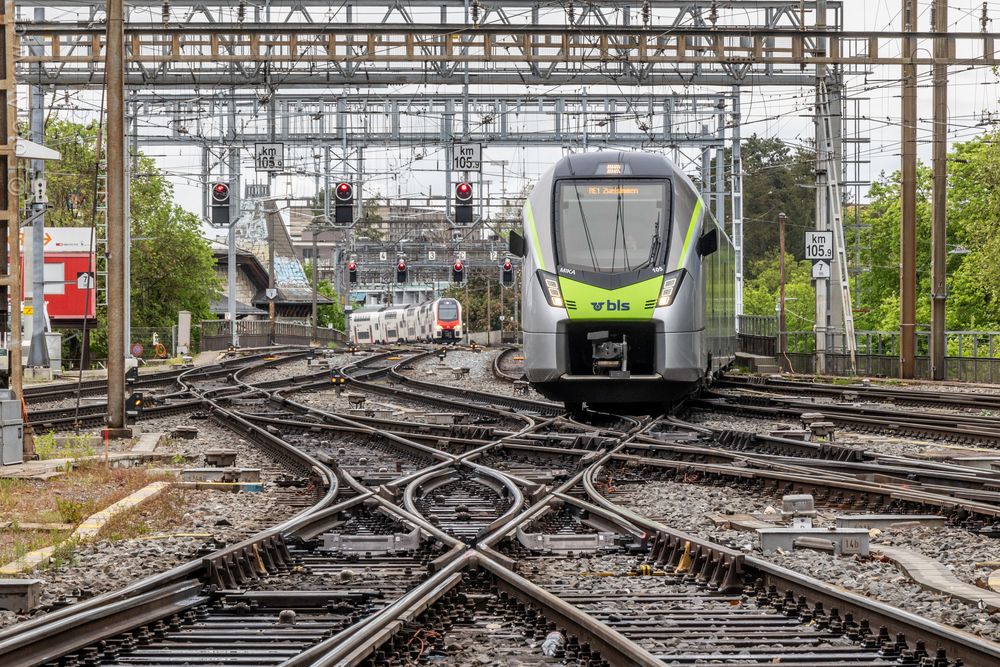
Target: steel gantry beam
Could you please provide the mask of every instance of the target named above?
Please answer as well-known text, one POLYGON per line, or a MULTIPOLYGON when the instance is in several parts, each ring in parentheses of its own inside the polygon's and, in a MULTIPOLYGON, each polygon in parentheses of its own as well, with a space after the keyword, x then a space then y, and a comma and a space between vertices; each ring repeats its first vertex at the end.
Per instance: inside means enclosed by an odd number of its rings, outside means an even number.
MULTIPOLYGON (((555 4, 512 0, 481 1, 470 14, 462 2, 451 1, 427 3, 357 0, 331 6, 325 2, 282 2, 242 9, 227 0, 207 0, 196 2, 132 2, 126 29, 130 85, 182 86, 265 85, 280 82, 281 87, 347 85, 375 86, 414 83, 467 83, 473 85, 577 84, 644 85, 809 85, 812 79, 801 70, 801 64, 898 62, 892 35, 842 32, 842 8, 839 2, 827 2, 829 50, 815 49, 818 32, 807 25, 807 15, 816 11, 816 1, 752 0, 720 4, 706 0, 673 1, 615 1, 555 4)), ((101 83, 103 75, 102 3, 52 1, 44 5, 63 9, 78 21, 21 22, 23 64, 35 63, 24 44, 41 46, 40 61, 53 84, 74 85, 101 83)), ((992 55, 992 46, 975 37, 978 50, 992 55)))
MULTIPOLYGON (((642 73, 632 70, 634 64, 671 66, 671 76, 695 75, 697 65, 741 66, 744 76, 764 64, 789 66, 941 64, 923 48, 912 56, 894 52, 904 38, 911 37, 931 48, 935 35, 931 32, 858 32, 755 27, 589 26, 532 25, 473 27, 461 24, 370 24, 338 25, 255 23, 238 26, 211 24, 164 25, 151 23, 129 23, 126 30, 129 60, 133 67, 173 63, 213 66, 235 63, 265 63, 292 68, 327 64, 344 74, 343 64, 375 65, 402 71, 413 64, 476 63, 477 73, 502 71, 503 65, 553 65, 572 69, 572 76, 583 76, 593 67, 604 77, 629 76, 631 84, 642 82, 642 73), (811 43, 819 37, 828 40, 827 50, 816 50, 811 43)), ((102 32, 94 27, 59 23, 33 23, 20 26, 21 34, 42 46, 43 56, 22 51, 21 63, 96 65, 103 61, 105 44, 102 32)), ((1000 64, 996 33, 949 33, 950 51, 945 63, 987 66, 1000 64)), ((322 71, 314 71, 315 84, 326 83, 322 71)), ((718 84, 739 82, 739 74, 732 72, 729 80, 718 84)))
POLYGON ((314 148, 318 143, 336 147, 437 145, 457 139, 496 146, 557 145, 584 149, 602 147, 632 147, 723 146, 726 136, 716 130, 719 122, 713 122, 711 132, 704 133, 701 124, 717 116, 725 123, 736 93, 700 94, 651 93, 636 97, 617 95, 554 94, 549 96, 458 94, 400 95, 273 95, 264 103, 259 96, 244 94, 171 95, 138 90, 130 98, 131 114, 145 121, 139 144, 190 144, 218 146, 234 140, 223 121, 232 103, 240 129, 238 142, 251 148, 255 142, 277 141, 314 148), (468 125, 463 124, 463 103, 467 109, 468 125))

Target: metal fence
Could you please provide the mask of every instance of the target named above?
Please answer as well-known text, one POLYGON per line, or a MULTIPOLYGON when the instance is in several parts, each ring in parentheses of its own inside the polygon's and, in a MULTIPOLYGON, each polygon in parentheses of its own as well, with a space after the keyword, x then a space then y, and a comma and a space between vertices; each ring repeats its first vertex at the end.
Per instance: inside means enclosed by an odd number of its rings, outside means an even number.
MULTIPOLYGON (((237 332, 240 346, 245 348, 256 347, 266 347, 270 345, 310 345, 312 341, 312 328, 309 324, 293 322, 271 322, 267 320, 237 320, 237 332)), ((231 343, 232 331, 229 320, 207 320, 201 322, 200 333, 200 351, 211 351, 228 349, 231 343)), ((318 327, 316 340, 322 347, 330 344, 346 342, 346 335, 338 330, 318 327)))
POLYGON ((777 318, 773 317, 745 315, 740 315, 739 320, 739 345, 740 351, 752 354, 766 356, 775 356, 777 349, 777 318))
MULTIPOLYGON (((785 354, 778 355, 778 343, 777 318, 764 316, 740 316, 739 342, 741 352, 780 357, 776 360, 786 370, 802 373, 815 373, 815 333, 811 331, 793 331, 783 332, 787 341, 785 354)), ((945 378, 951 380, 978 382, 1000 382, 1000 331, 947 331, 946 338, 945 378)), ((860 375, 899 377, 899 332, 857 331, 856 373, 860 375)), ((849 354, 843 332, 826 333, 826 361, 827 373, 833 375, 851 375, 849 354)), ((929 359, 930 331, 917 331, 915 373, 918 378, 930 378, 930 363, 929 359)))
POLYGON ((132 327, 130 341, 130 349, 134 356, 146 359, 168 358, 175 355, 175 326, 164 329, 144 328, 132 327))
MULTIPOLYGON (((1000 359, 1000 332, 992 331, 945 331, 946 357, 969 358, 1000 359)), ((873 331, 856 331, 857 354, 880 356, 899 356, 899 332, 873 331)), ((815 333, 810 331, 790 331, 785 333, 788 341, 787 351, 797 353, 811 353, 815 351, 815 333)), ((848 354, 845 337, 841 332, 826 333, 826 348, 828 353, 848 354)), ((930 342, 930 332, 919 330, 916 334, 916 355, 921 356, 929 356, 930 342)))

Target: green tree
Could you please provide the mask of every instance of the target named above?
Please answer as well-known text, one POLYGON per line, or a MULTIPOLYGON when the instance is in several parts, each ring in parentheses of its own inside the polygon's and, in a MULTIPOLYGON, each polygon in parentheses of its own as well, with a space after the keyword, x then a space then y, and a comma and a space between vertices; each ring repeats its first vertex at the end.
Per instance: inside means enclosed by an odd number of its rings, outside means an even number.
MULTIPOLYGON (((173 203, 173 188, 151 158, 139 154, 137 170, 130 177, 130 217, 133 242, 131 252, 132 325, 136 328, 155 328, 167 333, 176 321, 178 310, 189 310, 196 321, 210 317, 209 306, 220 287, 210 246, 201 236, 201 220, 173 203)), ((46 217, 46 226, 90 226, 94 221, 95 151, 98 129, 95 123, 84 125, 52 117, 46 127, 46 144, 62 152, 61 160, 48 164, 46 169, 51 205, 46 217)), ((100 307, 92 348, 93 354, 98 357, 106 355, 106 313, 100 307)))
MULTIPOLYGON (((95 159, 95 147, 98 135, 98 125, 93 122, 85 125, 66 120, 49 117, 45 129, 45 143, 49 147, 61 152, 61 160, 46 163, 47 188, 50 206, 46 214, 45 225, 51 227, 90 226, 93 221, 96 164, 95 159)), ((97 188, 99 198, 101 189, 97 188)))
MULTIPOLYGON (((748 278, 754 278, 756 269, 765 267, 756 261, 769 258, 776 260, 779 246, 778 214, 783 212, 787 215, 786 236, 786 250, 799 260, 804 257, 804 231, 813 228, 815 219, 815 190, 809 187, 814 181, 814 154, 809 150, 791 147, 780 139, 761 137, 755 134, 743 141, 741 148, 743 169, 744 241, 744 264, 748 278)), ((727 220, 731 220, 731 214, 727 210, 727 220)))
MULTIPOLYGON (((317 325, 324 328, 329 327, 341 331, 346 331, 346 316, 340 305, 340 300, 331 282, 325 279, 320 279, 317 284, 317 294, 328 298, 334 302, 330 305, 317 305, 317 325)), ((303 262, 303 269, 311 285, 313 268, 311 262, 303 262)))
MULTIPOLYGON (((949 159, 947 248, 947 276, 948 294, 946 328, 950 330, 1000 330, 1000 273, 995 268, 1000 252, 1000 133, 992 133, 968 142, 956 145, 949 159)), ((870 188, 868 202, 861 205, 862 240, 862 263, 866 268, 852 288, 859 287, 861 307, 855 309, 856 330, 896 331, 900 321, 900 172, 889 175, 882 174, 870 188)), ((931 284, 930 263, 932 182, 930 169, 918 164, 917 179, 917 323, 920 328, 929 327, 931 306, 931 284)), ((745 290, 745 309, 748 314, 773 315, 777 296, 777 252, 773 252, 752 264, 745 290)), ((814 309, 814 290, 810 283, 807 262, 795 262, 789 256, 787 285, 789 330, 808 329, 811 325, 814 309)))
MULTIPOLYGON (((1000 250, 1000 190, 997 171, 1000 167, 997 148, 989 137, 957 145, 949 162, 947 254, 947 281, 949 297, 946 312, 946 328, 953 330, 1000 329, 1000 280, 995 269, 1000 250)), ((900 173, 882 175, 871 189, 868 204, 862 212, 864 261, 869 270, 861 275, 861 293, 864 307, 857 313, 858 329, 897 330, 900 319, 899 311, 900 201, 900 173)), ((929 326, 931 306, 931 172, 925 165, 918 165, 917 200, 917 325, 929 326)))
MULTIPOLYGON (((789 331, 811 331, 814 324, 815 312, 815 292, 811 277, 811 261, 804 260, 796 261, 790 253, 786 253, 786 326, 789 331)), ((753 267, 755 278, 747 282, 744 291, 744 311, 751 315, 776 316, 780 293, 780 273, 778 252, 774 252, 771 256, 756 260, 753 267)))
POLYGON ((520 287, 505 288, 501 286, 497 269, 474 270, 468 269, 469 274, 465 284, 453 286, 443 291, 440 296, 457 299, 462 305, 464 322, 468 331, 474 333, 488 330, 512 330, 513 324, 515 290, 520 287), (505 320, 501 328, 500 315, 505 315, 505 320), (501 298, 504 302, 501 309, 501 298))

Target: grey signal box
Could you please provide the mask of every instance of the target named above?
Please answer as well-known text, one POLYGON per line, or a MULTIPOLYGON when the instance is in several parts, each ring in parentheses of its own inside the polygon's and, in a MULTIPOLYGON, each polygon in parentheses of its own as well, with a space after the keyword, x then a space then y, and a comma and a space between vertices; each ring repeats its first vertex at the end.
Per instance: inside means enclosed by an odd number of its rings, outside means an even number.
POLYGON ((23 462, 23 424, 20 400, 16 399, 11 390, 3 389, 0 393, 0 464, 5 465, 18 464, 23 462))

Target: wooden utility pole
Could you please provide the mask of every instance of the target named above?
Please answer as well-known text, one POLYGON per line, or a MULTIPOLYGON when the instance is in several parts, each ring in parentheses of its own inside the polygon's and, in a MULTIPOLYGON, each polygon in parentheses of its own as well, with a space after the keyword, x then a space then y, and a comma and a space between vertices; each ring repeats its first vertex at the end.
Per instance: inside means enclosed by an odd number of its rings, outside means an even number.
POLYGON ((785 237, 786 215, 780 212, 778 217, 779 227, 779 244, 780 248, 779 263, 780 282, 778 324, 778 354, 783 354, 787 352, 785 334, 786 328, 786 299, 785 295, 786 279, 785 258, 786 248, 785 237))
POLYGON ((314 224, 312 230, 312 264, 311 287, 311 340, 314 344, 318 344, 318 289, 319 273, 318 236, 319 230, 318 226, 314 224))
MULTIPOLYGON (((901 140, 902 150, 901 216, 900 243, 900 378, 913 378, 915 374, 916 321, 916 211, 917 105, 916 64, 903 64, 901 84, 902 108, 901 140)), ((917 14, 914 0, 902 0, 902 27, 904 32, 911 33, 916 31, 917 14)), ((908 36, 903 39, 903 57, 916 57, 916 39, 908 36)))
MULTIPOLYGON (((15 71, 15 14, 14 3, 9 0, 0 4, 0 10, 3 14, 4 43, 0 55, 3 60, 0 75, 3 79, 0 88, 0 177, 3 181, 0 185, 0 333, 6 333, 8 373, 7 387, 14 391, 15 399, 22 400, 21 291, 19 239, 19 208, 16 148, 16 111, 17 107, 15 71), (10 326, 7 330, 8 300, 10 326)), ((31 455, 33 451, 30 439, 26 439, 24 446, 24 455, 31 455)))
POLYGON ((123 0, 107 0, 107 64, 106 68, 107 102, 107 200, 108 344, 108 398, 107 421, 110 437, 126 437, 132 435, 126 429, 125 406, 125 283, 129 278, 126 273, 125 256, 126 185, 125 174, 125 118, 124 91, 125 73, 123 0))
POLYGON ((936 62, 933 66, 933 110, 932 155, 933 182, 932 203, 931 259, 932 263, 930 365, 932 380, 945 380, 945 367, 946 345, 945 331, 947 284, 946 280, 947 260, 946 242, 947 224, 947 102, 948 65, 944 64, 949 54, 948 41, 946 35, 948 28, 947 0, 934 0, 932 11, 933 30, 940 35, 935 39, 934 52, 936 62))
POLYGON ((273 345, 275 341, 276 303, 276 297, 271 297, 276 287, 275 274, 275 219, 277 215, 276 209, 271 208, 274 206, 273 201, 269 200, 269 206, 265 215, 267 223, 268 247, 268 313, 269 329, 268 344, 273 345))

